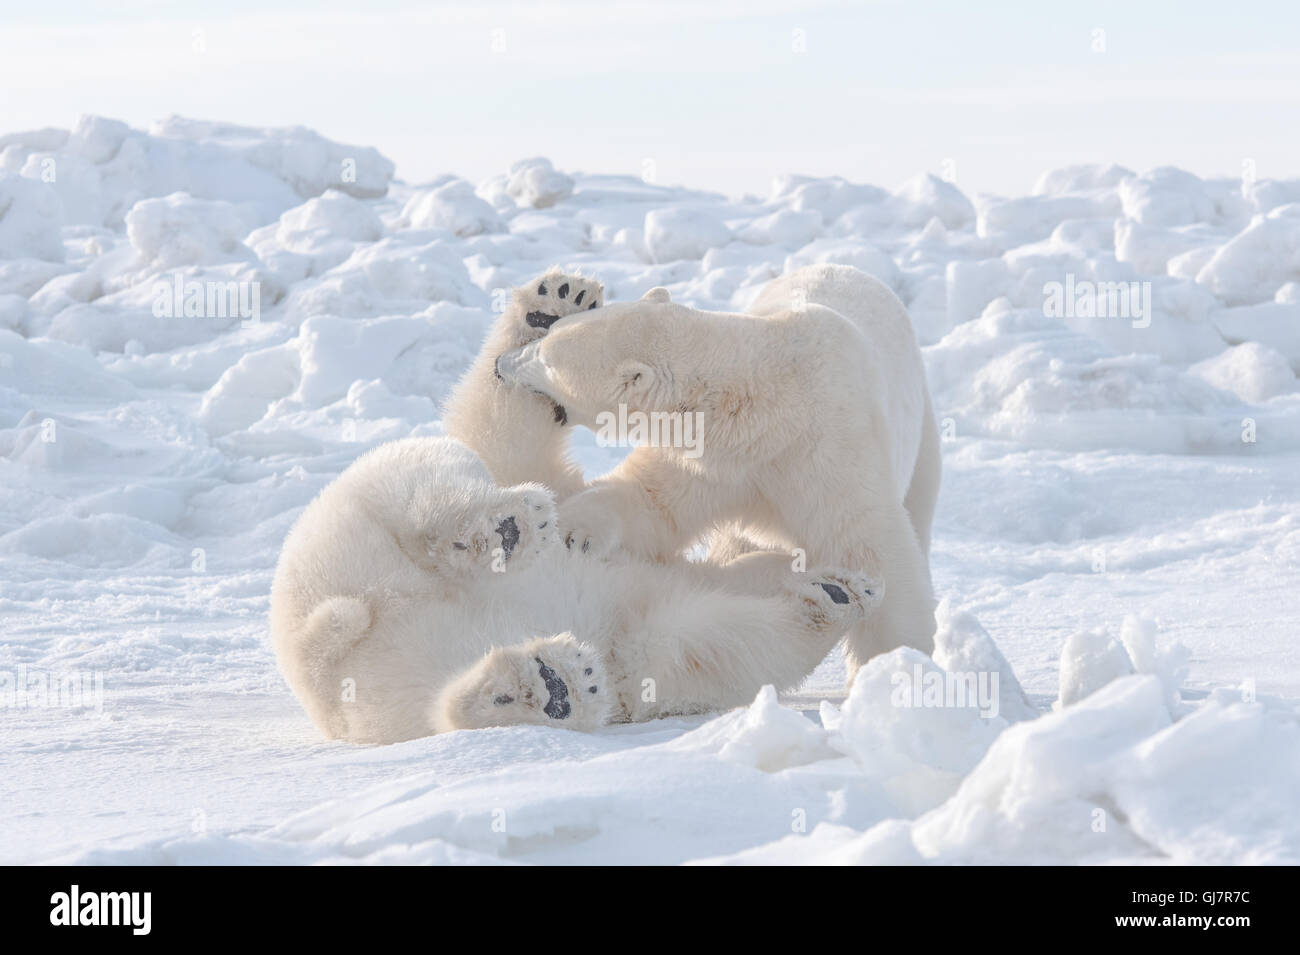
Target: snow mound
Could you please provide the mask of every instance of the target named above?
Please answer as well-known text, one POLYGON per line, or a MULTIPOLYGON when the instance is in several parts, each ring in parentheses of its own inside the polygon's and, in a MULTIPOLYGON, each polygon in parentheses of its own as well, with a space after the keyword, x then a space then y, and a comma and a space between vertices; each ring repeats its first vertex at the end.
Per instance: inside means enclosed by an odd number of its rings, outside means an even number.
POLYGON ((395 167, 373 148, 339 145, 306 128, 260 129, 172 117, 156 124, 147 134, 118 121, 87 115, 70 132, 45 130, 7 135, 0 153, 0 169, 45 183, 61 200, 69 223, 119 228, 131 207, 140 200, 182 192, 201 199, 221 200, 245 206, 258 223, 266 223, 303 200, 333 189, 364 198, 385 196, 395 167))
POLYGON ((1191 367, 1188 373, 1196 375, 1215 387, 1234 394, 1243 401, 1257 404, 1281 395, 1294 393, 1300 385, 1286 356, 1273 349, 1254 341, 1227 348, 1218 356, 1205 360, 1191 367))
POLYGON ((772 201, 799 213, 816 213, 826 226, 834 223, 851 210, 862 208, 880 209, 882 219, 890 216, 882 208, 890 197, 890 192, 875 186, 852 183, 838 177, 817 179, 801 176, 784 176, 774 183, 772 201))
POLYGON ((1125 217, 1138 223, 1149 226, 1181 226, 1213 220, 1217 211, 1203 181, 1191 174, 1171 167, 1162 167, 1137 177, 1127 177, 1119 183, 1118 191, 1125 217))
POLYGON ((1024 692, 1012 668, 992 639, 973 614, 955 609, 950 600, 943 600, 936 612, 937 631, 934 638, 935 642, 934 662, 948 673, 981 674, 998 674, 997 712, 1005 721, 1014 722, 1037 717, 1037 711, 1024 692))
POLYGON ((184 193, 175 193, 163 198, 142 200, 134 205, 125 218, 128 239, 145 263, 164 269, 182 265, 214 264, 232 259, 252 258, 251 252, 241 243, 251 225, 234 205, 225 201, 196 199, 184 193))
POLYGON ((961 229, 975 221, 975 209, 970 200, 952 183, 931 174, 922 174, 910 179, 892 194, 892 206, 898 210, 898 218, 904 225, 912 227, 923 227, 933 219, 938 219, 946 229, 961 229))
POLYGON ((308 236, 335 237, 361 242, 376 242, 383 233, 383 225, 379 217, 370 207, 345 193, 331 189, 286 212, 280 217, 276 232, 277 238, 286 245, 292 245, 308 236))
POLYGON ((758 245, 778 245, 783 247, 804 246, 820 235, 823 223, 821 214, 813 210, 783 209, 753 221, 739 233, 738 237, 743 241, 758 245))
POLYGON ((1115 187, 1123 180, 1134 175, 1132 171, 1116 164, 1080 164, 1061 168, 1044 172, 1037 181, 1032 191, 1032 195, 1059 195, 1084 192, 1115 187))
POLYGON ((933 808, 951 795, 1008 723, 996 714, 997 705, 979 707, 977 678, 969 699, 956 700, 948 694, 953 687, 965 693, 972 688, 965 680, 949 681, 950 674, 921 652, 905 648, 872 658, 859 672, 836 727, 835 743, 871 777, 878 779, 890 800, 910 816, 933 808))
POLYGON ((452 180, 433 189, 413 195, 402 210, 402 219, 413 228, 445 229, 462 238, 486 233, 504 231, 504 223, 493 207, 476 194, 472 185, 464 180, 452 180))
POLYGON ((572 194, 575 181, 567 175, 554 169, 550 161, 544 158, 534 158, 515 163, 505 175, 505 191, 520 206, 538 209, 549 208, 572 194))
POLYGON ((731 232, 719 216, 705 209, 680 207, 648 211, 645 218, 644 231, 646 247, 656 263, 663 263, 678 260, 699 260, 710 250, 727 244, 732 239, 731 232))
POLYGON ((173 116, 155 124, 150 131, 156 136, 199 144, 205 147, 218 146, 286 182, 304 199, 334 189, 359 198, 376 198, 385 195, 395 170, 394 164, 372 148, 335 143, 304 127, 276 128, 258 128, 194 120, 173 116))
POLYGON ((1292 209, 1300 210, 1298 205, 1278 207, 1266 216, 1257 217, 1242 231, 1217 249, 1196 275, 1196 281, 1205 286, 1227 305, 1246 305, 1271 300, 1285 283, 1300 279, 1300 215, 1280 214, 1292 209))
POLYGON ((61 234, 64 216, 62 203, 56 192, 24 177, 0 173, 0 258, 12 258, 29 257, 61 262, 65 255, 61 234))

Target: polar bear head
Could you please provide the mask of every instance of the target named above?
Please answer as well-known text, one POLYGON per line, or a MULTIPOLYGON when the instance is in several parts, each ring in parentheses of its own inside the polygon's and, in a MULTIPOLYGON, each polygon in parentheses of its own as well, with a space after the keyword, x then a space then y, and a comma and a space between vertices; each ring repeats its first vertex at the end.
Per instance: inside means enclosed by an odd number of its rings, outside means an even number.
POLYGON ((569 316, 555 323, 545 337, 499 357, 496 371, 507 382, 543 394, 565 410, 569 422, 595 428, 601 414, 705 411, 724 403, 742 347, 737 337, 742 325, 752 326, 755 320, 745 316, 708 312, 671 302, 665 289, 653 289, 636 302, 610 304, 598 309, 569 316))

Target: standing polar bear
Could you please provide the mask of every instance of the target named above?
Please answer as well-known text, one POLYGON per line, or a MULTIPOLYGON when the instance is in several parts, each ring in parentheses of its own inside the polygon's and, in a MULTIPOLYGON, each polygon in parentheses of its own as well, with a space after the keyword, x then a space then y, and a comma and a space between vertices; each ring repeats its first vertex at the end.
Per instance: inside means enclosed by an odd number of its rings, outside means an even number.
POLYGON ((564 552, 553 493, 539 478, 571 493, 583 485, 567 457, 564 409, 525 390, 508 388, 495 374, 499 354, 543 334, 558 317, 599 302, 600 287, 575 276, 550 273, 521 291, 491 331, 482 354, 453 394, 446 418, 450 438, 412 438, 381 446, 360 458, 307 507, 286 540, 274 580, 271 605, 272 640, 282 672, 316 725, 328 736, 359 742, 391 742, 456 729, 531 723, 590 730, 609 720, 636 720, 743 705, 766 683, 797 686, 847 631, 880 603, 881 583, 865 574, 826 568, 797 574, 758 555, 722 567, 683 561, 598 560, 564 552))
POLYGON ((696 447, 639 446, 611 473, 562 503, 558 517, 571 546, 602 555, 620 548, 647 560, 670 560, 717 528, 727 529, 713 540, 711 557, 719 563, 735 557, 758 568, 755 551, 789 562, 791 550, 805 552, 808 563, 864 568, 883 577, 886 590, 880 610, 853 629, 846 642, 851 672, 872 656, 904 644, 931 653, 935 627, 928 559, 931 525, 940 479, 940 446, 918 345, 903 303, 881 282, 849 266, 823 265, 804 268, 770 282, 745 314, 707 312, 671 302, 666 289, 654 289, 638 300, 560 319, 544 337, 500 357, 496 369, 508 382, 552 400, 575 423, 598 429, 605 415, 696 415, 703 428, 696 447))

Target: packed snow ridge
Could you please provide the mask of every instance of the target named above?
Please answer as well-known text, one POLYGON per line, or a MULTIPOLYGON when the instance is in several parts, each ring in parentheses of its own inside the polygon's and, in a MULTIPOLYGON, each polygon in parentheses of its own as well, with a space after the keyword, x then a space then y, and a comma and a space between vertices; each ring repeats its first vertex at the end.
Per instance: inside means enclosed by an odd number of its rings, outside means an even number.
MULTIPOLYGON (((451 175, 413 186, 375 149, 334 143, 307 129, 259 129, 170 117, 147 132, 89 116, 72 128, 0 135, 0 613, 0 696, 4 738, 5 861, 168 862, 1300 862, 1300 659, 1296 652, 1300 403, 1300 180, 1204 180, 1180 170, 1082 166, 1045 173, 1029 197, 966 196, 955 183, 922 173, 893 191, 836 178, 783 177, 768 196, 734 198, 524 160, 478 185, 451 175), (923 347, 946 454, 933 557, 941 625, 934 659, 906 649, 874 659, 842 700, 843 659, 833 654, 792 698, 765 691, 744 711, 580 734, 532 727, 457 733, 377 749, 321 742, 279 678, 266 642, 266 600, 279 545, 302 506, 367 447, 403 436, 441 433, 439 403, 471 359, 504 292, 554 263, 600 277, 612 302, 661 286, 701 309, 738 310, 773 276, 816 262, 848 263, 881 278, 906 302, 923 347), (91 705, 60 705, 55 685, 87 675, 91 705)), ((594 476, 620 454, 586 440, 580 458, 594 476)))

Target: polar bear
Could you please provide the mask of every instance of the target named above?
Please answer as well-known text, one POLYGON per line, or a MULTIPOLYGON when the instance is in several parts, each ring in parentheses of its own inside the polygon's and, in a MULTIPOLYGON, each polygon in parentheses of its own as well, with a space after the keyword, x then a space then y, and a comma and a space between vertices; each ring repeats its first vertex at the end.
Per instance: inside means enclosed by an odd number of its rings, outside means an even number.
POLYGON ((504 487, 497 474, 545 475, 560 482, 579 476, 566 459, 563 412, 548 399, 506 386, 492 371, 498 347, 525 340, 573 308, 580 278, 550 273, 516 299, 490 332, 483 361, 473 365, 448 407, 447 429, 478 441, 482 453, 455 437, 406 439, 381 446, 361 457, 307 507, 286 539, 272 589, 270 632, 280 668, 312 719, 327 736, 358 742, 392 742, 450 730, 530 723, 589 730, 609 721, 634 721, 743 705, 765 684, 796 686, 848 630, 880 604, 883 584, 864 573, 826 568, 799 573, 758 553, 723 567, 686 561, 650 562, 623 557, 601 560, 565 552, 553 491, 531 479, 504 487))
POLYGON ((599 555, 624 550, 645 560, 669 560, 719 527, 710 556, 720 562, 757 550, 804 553, 809 563, 862 568, 883 577, 887 590, 880 610, 851 631, 846 643, 851 673, 872 656, 904 644, 931 653, 935 627, 928 552, 941 466, 939 440, 918 345, 905 307, 884 284, 852 267, 818 264, 769 282, 746 314, 708 312, 677 304, 659 287, 635 302, 609 305, 561 319, 542 337, 497 359, 497 372, 512 385, 563 406, 568 420, 598 430, 614 417, 697 415, 702 432, 692 451, 666 443, 637 447, 618 468, 563 502, 558 515, 568 544, 599 555))

